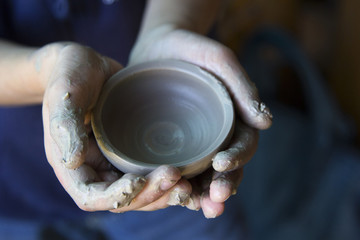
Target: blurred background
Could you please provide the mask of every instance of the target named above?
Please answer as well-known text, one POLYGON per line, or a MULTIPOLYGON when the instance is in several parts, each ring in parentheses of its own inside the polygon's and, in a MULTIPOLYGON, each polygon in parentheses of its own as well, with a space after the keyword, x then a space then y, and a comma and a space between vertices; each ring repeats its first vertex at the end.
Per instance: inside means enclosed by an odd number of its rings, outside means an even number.
POLYGON ((220 41, 235 51, 251 79, 256 83, 262 99, 269 105, 274 117, 273 125, 269 130, 261 131, 258 150, 254 158, 245 168, 243 181, 235 198, 240 201, 240 214, 243 218, 245 235, 250 239, 351 239, 360 240, 360 157, 359 153, 360 139, 360 80, 360 13, 360 0, 228 0, 217 23, 216 34, 220 41))
MULTIPOLYGON (((360 120, 360 103, 359 99, 360 81, 358 80, 360 77, 360 14, 357 13, 360 8, 360 1, 356 0, 275 0, 271 1, 263 0, 225 0, 227 1, 218 22, 217 33, 221 41, 241 55, 245 42, 260 28, 267 26, 271 26, 282 29, 296 39, 297 43, 305 53, 316 66, 323 76, 331 91, 335 96, 340 105, 342 110, 352 118, 357 127, 357 134, 359 137, 360 120)), ((359 147, 359 138, 357 136, 357 142, 359 147)))

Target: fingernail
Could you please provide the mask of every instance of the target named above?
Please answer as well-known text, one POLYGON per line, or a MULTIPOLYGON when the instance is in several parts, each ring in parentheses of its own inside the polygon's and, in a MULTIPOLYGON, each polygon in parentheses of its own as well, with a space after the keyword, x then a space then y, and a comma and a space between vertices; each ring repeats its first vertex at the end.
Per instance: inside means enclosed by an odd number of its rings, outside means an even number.
POLYGON ((207 212, 205 213, 204 211, 204 216, 208 219, 213 219, 217 217, 217 213, 213 211, 211 212, 207 212))
POLYGON ((217 217, 217 213, 214 212, 210 213, 206 212, 208 213, 204 213, 204 216, 208 219, 213 219, 217 217))
POLYGON ((188 202, 190 197, 189 194, 182 192, 178 192, 180 191, 176 189, 170 193, 169 199, 167 203, 169 205, 174 206, 179 205, 183 206, 187 204, 188 202))
MULTIPOLYGON (((216 218, 218 215, 218 213, 212 209, 210 208, 211 209, 207 209, 205 212, 203 208, 203 215, 204 213, 205 218, 210 219, 216 218)), ((201 201, 203 201, 205 197, 207 197, 210 195, 203 193, 201 196, 201 201)))
POLYGON ((213 161, 213 168, 217 171, 222 172, 227 170, 231 165, 231 161, 226 159, 228 157, 228 153, 226 152, 221 152, 217 154, 213 161))
POLYGON ((220 171, 221 172, 231 169, 235 168, 238 162, 237 159, 239 154, 239 150, 236 148, 230 148, 226 150, 218 153, 215 156, 213 159, 213 166, 216 171, 220 171))

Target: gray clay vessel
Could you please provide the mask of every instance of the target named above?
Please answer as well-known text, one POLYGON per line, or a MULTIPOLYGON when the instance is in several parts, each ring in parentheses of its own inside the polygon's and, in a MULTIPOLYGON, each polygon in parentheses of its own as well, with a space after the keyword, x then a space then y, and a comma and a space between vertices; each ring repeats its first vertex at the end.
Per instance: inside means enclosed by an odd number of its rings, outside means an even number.
POLYGON ((178 167, 184 176, 189 178, 202 172, 209 167, 213 156, 227 144, 232 135, 234 126, 234 113, 232 101, 222 83, 214 76, 201 68, 186 62, 174 60, 160 60, 127 67, 115 74, 105 83, 92 116, 92 127, 99 147, 103 154, 115 167, 124 172, 136 173, 145 175, 160 165, 166 164, 178 167))

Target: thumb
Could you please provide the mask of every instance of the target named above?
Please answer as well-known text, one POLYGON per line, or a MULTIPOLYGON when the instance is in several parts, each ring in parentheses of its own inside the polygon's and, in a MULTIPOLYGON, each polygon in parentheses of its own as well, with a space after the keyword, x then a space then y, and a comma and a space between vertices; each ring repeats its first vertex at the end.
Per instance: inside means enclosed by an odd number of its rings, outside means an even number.
POLYGON ((155 41, 157 45, 145 50, 139 50, 132 55, 133 59, 140 60, 148 60, 156 58, 170 58, 177 59, 189 62, 199 66, 219 78, 226 87, 233 100, 234 106, 241 119, 248 125, 257 129, 266 129, 270 127, 272 123, 272 115, 269 108, 260 100, 257 89, 252 81, 248 77, 245 71, 241 66, 234 52, 227 47, 213 40, 198 34, 193 33, 185 30, 175 30, 170 33, 166 33, 161 40, 155 41))
MULTIPOLYGON (((91 49, 77 46, 72 46, 67 49, 62 50, 58 61, 50 77, 48 86, 45 92, 43 106, 44 129, 45 139, 56 143, 47 145, 59 149, 55 152, 62 154, 56 158, 61 159, 65 166, 72 169, 79 167, 84 162, 88 147, 88 137, 86 125, 88 122, 88 117, 97 100, 104 82, 117 71, 122 68, 120 64, 109 58, 101 56, 91 49)), ((47 149, 52 151, 55 149, 47 149)))

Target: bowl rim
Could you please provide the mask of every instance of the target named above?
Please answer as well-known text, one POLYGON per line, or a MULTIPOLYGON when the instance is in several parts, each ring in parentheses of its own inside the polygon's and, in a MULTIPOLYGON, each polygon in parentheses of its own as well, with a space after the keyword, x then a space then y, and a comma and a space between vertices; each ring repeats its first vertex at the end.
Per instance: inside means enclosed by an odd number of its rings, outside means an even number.
POLYGON ((92 112, 91 117, 91 124, 96 141, 101 151, 104 155, 113 165, 121 170, 126 172, 127 169, 142 168, 139 172, 144 172, 144 168, 148 171, 154 170, 160 164, 143 162, 131 158, 118 150, 110 141, 106 133, 102 124, 102 109, 107 97, 115 85, 116 85, 130 77, 150 71, 159 70, 175 71, 190 75, 195 79, 200 80, 209 86, 217 96, 220 101, 224 116, 223 125, 219 134, 212 144, 208 146, 205 150, 189 159, 169 165, 180 168, 184 168, 189 165, 194 166, 195 164, 204 160, 210 163, 213 155, 227 145, 234 131, 234 126, 235 116, 233 104, 230 96, 224 84, 214 75, 200 67, 191 63, 180 60, 168 59, 149 61, 129 66, 120 70, 108 79, 104 84, 97 103, 92 112))

